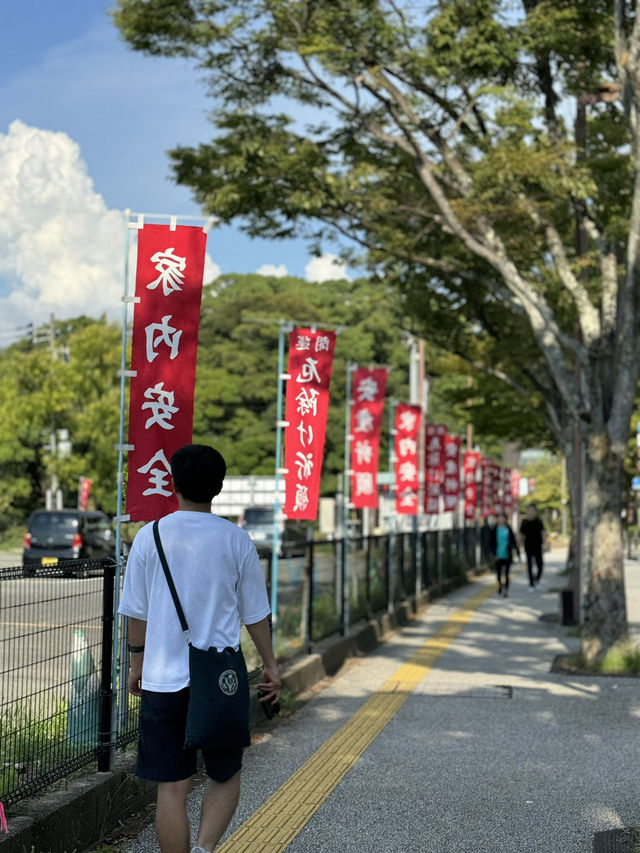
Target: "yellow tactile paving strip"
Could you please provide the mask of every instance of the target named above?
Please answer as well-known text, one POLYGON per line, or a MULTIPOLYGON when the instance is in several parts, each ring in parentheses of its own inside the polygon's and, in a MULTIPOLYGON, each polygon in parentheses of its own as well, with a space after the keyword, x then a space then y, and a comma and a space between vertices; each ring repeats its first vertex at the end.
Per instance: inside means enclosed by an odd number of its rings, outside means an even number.
POLYGON ((325 742, 246 822, 241 825, 219 849, 220 853, 282 853, 377 736, 395 715, 445 650, 449 647, 481 604, 495 593, 495 587, 489 584, 465 601, 449 618, 355 713, 352 717, 325 742))

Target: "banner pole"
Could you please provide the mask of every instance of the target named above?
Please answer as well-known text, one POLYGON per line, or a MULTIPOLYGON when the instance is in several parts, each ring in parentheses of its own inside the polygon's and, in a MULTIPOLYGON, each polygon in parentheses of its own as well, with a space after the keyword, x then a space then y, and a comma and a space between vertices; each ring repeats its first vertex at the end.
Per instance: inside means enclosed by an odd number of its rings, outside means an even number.
MULTIPOLYGON (((130 211, 126 210, 125 216, 124 264, 123 275, 123 292, 120 385, 120 413, 118 451, 117 495, 116 518, 116 569, 114 583, 114 598, 112 678, 113 697, 111 730, 114 741, 118 726, 118 717, 117 710, 122 700, 117 689, 120 649, 120 621, 118 612, 123 562, 122 553, 122 517, 124 462, 124 440, 126 385, 126 356, 127 338, 129 259, 130 233, 129 223, 130 211)), ((110 760, 110 769, 113 769, 113 749, 110 760)))
POLYGON ((277 373, 278 377, 277 394, 276 433, 274 518, 272 543, 271 566, 271 604, 273 635, 277 639, 278 619, 277 615, 278 599, 278 568, 280 541, 280 484, 282 445, 283 411, 284 354, 285 350, 285 340, 286 324, 282 318, 279 324, 278 353, 278 362, 277 373))
POLYGON ((348 636, 350 619, 349 608, 349 573, 348 566, 349 534, 349 510, 351 486, 351 471, 350 467, 351 459, 350 447, 352 438, 351 432, 352 384, 352 375, 357 366, 348 360, 346 366, 345 417, 345 441, 344 464, 343 511, 342 573, 342 636, 348 636))
POLYGON ((392 612, 393 608, 393 565, 396 515, 395 510, 396 491, 395 474, 395 414, 398 402, 397 400, 391 398, 389 409, 389 446, 388 450, 389 470, 392 476, 390 485, 391 495, 391 499, 389 519, 388 542, 388 597, 387 606, 388 612, 392 612))

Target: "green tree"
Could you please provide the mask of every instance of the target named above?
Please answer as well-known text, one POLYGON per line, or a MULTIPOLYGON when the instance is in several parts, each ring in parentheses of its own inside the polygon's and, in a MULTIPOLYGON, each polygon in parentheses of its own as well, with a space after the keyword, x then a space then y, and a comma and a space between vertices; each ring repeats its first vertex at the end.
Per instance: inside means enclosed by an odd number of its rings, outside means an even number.
POLYGON ((523 478, 535 481, 535 488, 528 496, 520 501, 521 513, 525 511, 528 503, 535 502, 539 512, 544 518, 545 525, 548 529, 552 522, 559 518, 562 512, 562 460, 546 454, 543 458, 528 462, 523 467, 521 473, 523 478))
POLYGON ((593 658, 626 634, 620 514, 623 464, 640 363, 640 260, 640 193, 638 100, 640 96, 640 20, 635 0, 448 0, 427 7, 361 0, 118 0, 113 16, 123 35, 136 50, 192 58, 205 72, 216 99, 214 140, 194 148, 178 148, 171 154, 176 180, 191 187, 204 208, 225 221, 240 220, 249 234, 280 238, 305 233, 316 245, 336 233, 363 247, 373 268, 398 284, 414 307, 416 325, 477 367, 508 383, 527 407, 538 404, 543 421, 574 472, 574 429, 586 451, 586 500, 582 516, 585 548, 584 651, 593 658), (283 97, 303 108, 297 123, 283 112, 283 97), (570 99, 578 105, 575 132, 565 117, 570 99))
MULTIPOLYGON (((332 404, 329 408, 322 489, 326 494, 335 491, 337 474, 343 470, 346 374, 346 362, 387 364, 393 368, 389 375, 388 396, 406 399, 408 353, 403 336, 399 300, 393 291, 375 286, 366 280, 325 282, 319 285, 294 278, 270 278, 257 275, 227 275, 205 288, 202 304, 195 399, 194 440, 214 441, 225 457, 230 472, 246 474, 272 474, 274 465, 276 406, 278 326, 280 319, 300 324, 321 323, 344 326, 337 338, 331 388, 332 404)), ((382 460, 387 449, 383 443, 382 460)))
POLYGON ((96 505, 111 513, 115 511, 116 455, 114 450, 119 416, 119 383, 116 375, 120 360, 120 331, 106 322, 79 318, 58 328, 59 336, 55 350, 23 341, 0 352, 0 532, 17 524, 23 524, 31 509, 44 504, 44 494, 54 475, 58 479, 66 506, 75 505, 79 476, 90 476, 93 481, 92 494, 96 505), (51 437, 60 430, 68 430, 72 446, 70 455, 63 456, 51 451, 51 437))

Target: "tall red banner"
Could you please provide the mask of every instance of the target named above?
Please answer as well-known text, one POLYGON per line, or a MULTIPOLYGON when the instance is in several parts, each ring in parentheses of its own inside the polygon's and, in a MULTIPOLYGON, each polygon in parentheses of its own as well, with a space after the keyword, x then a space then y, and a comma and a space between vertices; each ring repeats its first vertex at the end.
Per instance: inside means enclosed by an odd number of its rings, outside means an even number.
POLYGON ((446 435, 444 453, 445 458, 444 465, 444 478, 443 483, 444 505, 445 511, 452 511, 456 509, 460 493, 460 448, 461 442, 460 438, 446 435))
POLYGON ((312 520, 316 518, 322 468, 330 383, 335 343, 335 333, 330 331, 295 328, 291 331, 290 340, 288 373, 290 377, 287 383, 286 401, 285 464, 286 469, 284 514, 291 519, 312 520))
POLYGON ((388 370, 384 368, 359 368, 354 371, 353 380, 353 401, 350 426, 352 483, 351 494, 352 505, 357 509, 366 508, 378 508, 378 491, 377 482, 380 436, 388 370))
POLYGON ((494 465, 489 459, 484 459, 482 463, 481 498, 481 514, 484 519, 494 514, 493 499, 493 491, 494 487, 493 480, 494 465))
POLYGON ((138 233, 138 245, 135 292, 139 300, 134 312, 131 368, 138 373, 131 381, 129 421, 129 442, 134 448, 129 454, 126 510, 133 521, 157 519, 178 508, 170 478, 170 457, 179 447, 192 442, 193 403, 198 331, 207 234, 200 228, 184 226, 145 225, 138 233))
POLYGON ((417 515, 418 511, 419 478, 418 455, 418 441, 421 413, 419 406, 400 403, 397 407, 395 417, 395 476, 396 512, 400 514, 417 515))
POLYGON ((78 495, 77 508, 82 511, 86 511, 88 506, 88 502, 92 484, 92 479, 85 477, 81 477, 79 482, 78 495))
POLYGON ((477 472, 481 462, 481 457, 478 452, 468 451, 464 453, 463 462, 464 504, 464 516, 466 521, 475 521, 477 504, 477 472))
POLYGON ((512 499, 515 509, 519 508, 518 507, 520 495, 520 488, 521 472, 517 469, 513 469, 511 473, 511 487, 512 499))
POLYGON ((512 473, 511 469, 502 469, 502 489, 503 493, 502 500, 502 509, 506 514, 510 514, 513 510, 513 499, 511 485, 512 473))
POLYGON ((425 447, 426 451, 425 462, 426 466, 424 508, 425 514, 439 514, 439 500, 442 490, 444 477, 446 426, 439 424, 427 424, 425 430, 425 447))

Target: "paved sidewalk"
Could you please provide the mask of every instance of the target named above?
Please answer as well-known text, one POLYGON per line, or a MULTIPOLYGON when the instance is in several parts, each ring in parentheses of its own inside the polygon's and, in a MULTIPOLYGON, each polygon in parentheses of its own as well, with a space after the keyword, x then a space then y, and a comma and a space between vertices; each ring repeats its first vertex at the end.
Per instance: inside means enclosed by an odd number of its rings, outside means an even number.
MULTIPOLYGON (((318 750, 323 763, 313 770, 318 785, 324 784, 342 756, 322 745, 355 714, 364 712, 362 727, 368 726, 365 702, 383 686, 409 658, 425 661, 424 644, 439 656, 429 671, 406 689, 387 723, 365 748, 350 747, 349 769, 286 848, 287 853, 522 853, 590 853, 596 831, 640 824, 638 729, 640 722, 640 683, 634 679, 559 676, 548 672, 554 656, 577 648, 578 641, 559 625, 539 618, 558 611, 558 592, 565 579, 556 577, 565 556, 559 551, 548 556, 542 588, 529 594, 524 573, 514 577, 509 600, 493 594, 473 612, 459 609, 482 589, 491 590, 495 581, 488 576, 434 604, 369 657, 352 661, 333 682, 245 754, 241 803, 230 831, 235 831, 318 750)), ((640 624, 640 561, 627 563, 630 621, 640 624)), ((157 850, 152 826, 123 848, 129 853, 157 850)), ((262 845, 249 848, 234 840, 224 853, 245 850, 258 853, 262 845)), ((267 811, 263 820, 266 828, 281 819, 279 813, 267 811)), ((189 801, 196 817, 200 794, 197 789, 189 801)), ((264 851, 285 850, 265 845, 264 851)))

